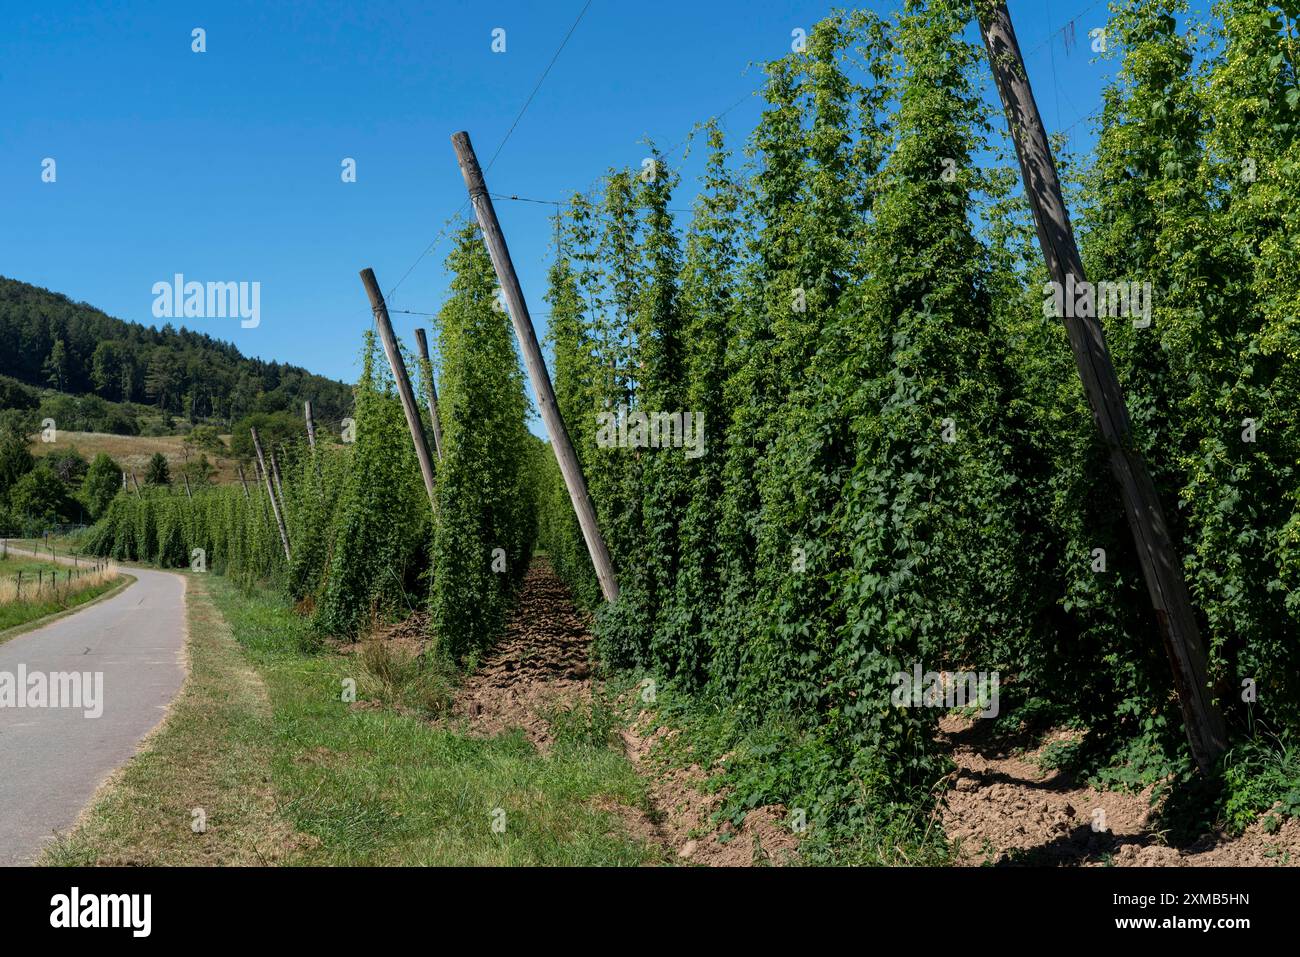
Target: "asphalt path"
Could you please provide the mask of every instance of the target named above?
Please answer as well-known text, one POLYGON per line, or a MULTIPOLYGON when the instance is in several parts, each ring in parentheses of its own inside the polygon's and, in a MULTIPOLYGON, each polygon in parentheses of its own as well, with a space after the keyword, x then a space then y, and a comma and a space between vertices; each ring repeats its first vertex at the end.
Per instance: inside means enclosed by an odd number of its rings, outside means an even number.
MULTIPOLYGON (((169 572, 130 568, 136 580, 113 597, 95 602, 69 615, 0 644, 0 865, 30 864, 57 833, 67 833, 104 779, 134 754, 143 738, 161 721, 184 678, 185 578, 169 572), (36 703, 35 689, 44 683, 47 688, 45 707, 18 707, 15 702, 36 703), (51 707, 57 685, 60 706, 72 702, 78 706, 51 707), (25 687, 16 687, 20 675, 26 675, 25 687), (11 691, 11 701, 5 698, 6 680, 11 691), (77 673, 82 678, 50 678, 77 673)), ((33 554, 10 548, 13 554, 33 554)))

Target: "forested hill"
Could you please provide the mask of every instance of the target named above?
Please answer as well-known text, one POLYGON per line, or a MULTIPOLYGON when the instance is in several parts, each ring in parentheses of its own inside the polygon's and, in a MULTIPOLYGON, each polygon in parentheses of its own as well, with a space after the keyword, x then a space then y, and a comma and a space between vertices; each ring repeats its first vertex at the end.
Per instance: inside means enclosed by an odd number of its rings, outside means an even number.
POLYGON ((0 372, 25 384, 76 395, 92 394, 111 402, 135 402, 154 406, 164 413, 193 420, 233 421, 252 413, 300 410, 302 401, 310 398, 321 421, 336 421, 349 414, 352 402, 351 387, 291 365, 244 357, 233 344, 168 324, 158 329, 110 317, 98 309, 43 288, 0 276, 0 372))

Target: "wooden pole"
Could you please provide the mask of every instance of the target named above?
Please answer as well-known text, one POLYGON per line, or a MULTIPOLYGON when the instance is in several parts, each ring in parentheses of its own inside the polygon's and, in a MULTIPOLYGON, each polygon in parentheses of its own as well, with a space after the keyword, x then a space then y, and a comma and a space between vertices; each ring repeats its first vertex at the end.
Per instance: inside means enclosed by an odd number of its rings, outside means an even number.
POLYGON ((556 402, 554 392, 524 297, 501 229, 468 133, 461 131, 452 135, 452 143, 481 230, 503 293, 548 434, 581 528, 605 601, 613 603, 619 593, 616 576, 576 454, 556 402))
POLYGON ((287 532, 276 496, 272 484, 272 479, 266 467, 263 450, 255 427, 250 427, 251 434, 257 458, 261 472, 265 480, 266 489, 271 502, 271 506, 281 539, 286 560, 291 561, 291 552, 287 532))
POLYGON ((260 461, 255 458, 253 462, 255 474, 255 479, 254 486, 259 488, 259 500, 261 503, 264 519, 269 520, 273 520, 268 503, 269 496, 261 492, 264 486, 264 476, 260 461))
MULTIPOLYGON (((1163 644, 1169 659, 1192 753, 1202 772, 1210 773, 1227 746, 1225 722, 1208 688, 1206 655, 1190 596, 1156 490, 1141 454, 1133 447, 1128 412, 1100 322, 1094 318, 1065 317, 1064 324, 1090 406, 1109 453, 1111 470, 1119 485, 1128 524, 1134 538, 1163 644)), ((1053 281, 1062 289, 1078 287, 1086 279, 1059 181, 1055 162, 1027 75, 1006 4, 1000 0, 977 0, 981 30, 1018 154, 1025 190, 1033 210, 1040 245, 1053 281)))
POLYGON ((137 477, 133 471, 130 473, 132 482, 135 491, 138 496, 141 492, 137 477))
POLYGON ((428 386, 428 405, 437 458, 441 461, 443 457, 443 446, 442 433, 438 409, 436 389, 425 330, 417 327, 415 331, 421 367, 421 374, 428 386))
POLYGON ((186 473, 182 472, 182 476, 184 483, 187 499, 192 500, 192 494, 190 484, 186 473))
POLYGON ((244 471, 241 464, 237 464, 237 470, 243 489, 246 500, 250 499, 250 495, 244 471))
POLYGON ((370 301, 379 331, 380 337, 392 370, 412 438, 431 506, 436 516, 437 506, 433 463, 409 377, 394 335, 386 305, 372 270, 367 268, 361 271, 360 276, 370 301))
POLYGON ((316 449, 316 434, 313 413, 312 404, 310 400, 304 400, 304 413, 310 449, 314 452, 316 449))
POLYGON ((270 449, 268 452, 274 484, 277 496, 283 506, 284 498, 282 482, 276 454, 274 449, 270 449))

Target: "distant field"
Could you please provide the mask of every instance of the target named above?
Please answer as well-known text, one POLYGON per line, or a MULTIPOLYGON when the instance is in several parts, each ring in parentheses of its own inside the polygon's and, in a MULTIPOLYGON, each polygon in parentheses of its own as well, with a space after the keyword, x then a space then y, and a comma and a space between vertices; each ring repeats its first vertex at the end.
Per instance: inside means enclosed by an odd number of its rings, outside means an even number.
POLYGON ((24 555, 8 553, 8 548, 0 548, 0 643, 15 635, 9 630, 86 603, 122 583, 122 576, 113 564, 99 570, 84 560, 77 568, 24 555))
MULTIPOLYGON (((187 451, 183 444, 184 436, 128 436, 89 432, 59 431, 56 443, 44 443, 37 434, 30 446, 32 453, 38 457, 54 451, 75 447, 88 461, 101 452, 108 454, 126 469, 135 472, 137 479, 142 481, 148 461, 156 453, 160 452, 166 457, 175 480, 179 481, 179 469, 187 460, 187 451)), ((217 483, 237 483, 236 460, 209 452, 206 457, 216 470, 212 480, 217 483)), ((222 440, 228 443, 231 436, 223 435, 222 440)), ((197 458, 197 454, 190 453, 190 459, 197 458)))

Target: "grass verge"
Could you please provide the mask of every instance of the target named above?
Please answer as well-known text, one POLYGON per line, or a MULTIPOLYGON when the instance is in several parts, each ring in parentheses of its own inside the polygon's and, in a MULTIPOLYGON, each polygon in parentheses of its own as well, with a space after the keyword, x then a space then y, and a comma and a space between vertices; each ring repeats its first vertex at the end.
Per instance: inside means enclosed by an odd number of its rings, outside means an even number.
POLYGON ((0 643, 118 590, 131 580, 112 568, 104 572, 90 572, 79 578, 65 578, 67 572, 77 570, 44 560, 11 553, 0 559, 0 643), (44 588, 38 588, 38 574, 45 578, 44 588), (52 575, 56 584, 51 587, 49 582, 52 575))
POLYGON ((316 650, 306 625, 278 596, 244 593, 224 577, 192 575, 188 597, 190 674, 168 719, 142 752, 115 776, 69 838, 51 847, 42 863, 57 865, 110 863, 368 865, 635 865, 654 860, 657 852, 629 836, 618 817, 601 806, 639 804, 645 787, 621 753, 580 740, 540 755, 520 732, 480 740, 365 695, 375 682, 361 657, 316 650), (200 808, 207 828, 200 833, 191 826, 200 808), (354 681, 358 701, 342 700, 354 681))

